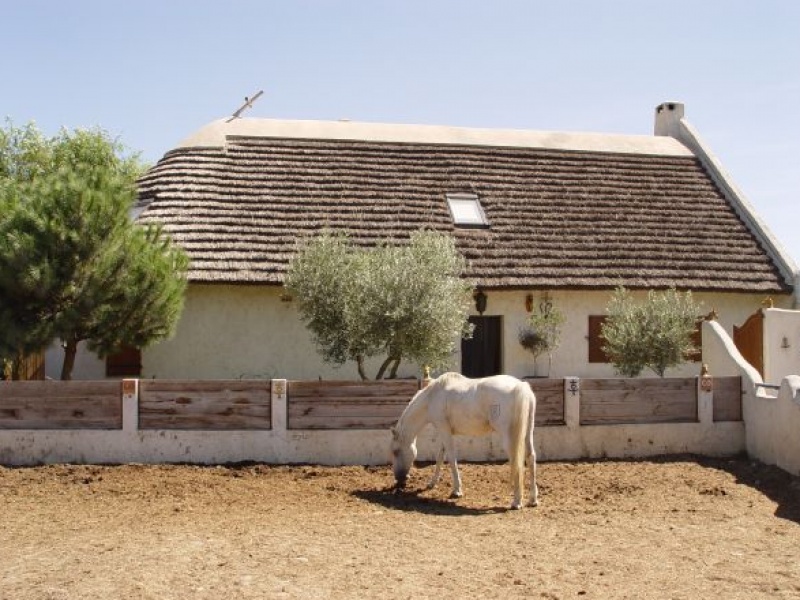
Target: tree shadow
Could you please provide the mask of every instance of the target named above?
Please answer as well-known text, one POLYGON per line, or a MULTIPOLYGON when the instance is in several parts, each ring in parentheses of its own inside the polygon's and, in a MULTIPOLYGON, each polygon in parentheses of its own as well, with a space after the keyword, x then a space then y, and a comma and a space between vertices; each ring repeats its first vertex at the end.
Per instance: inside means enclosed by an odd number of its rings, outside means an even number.
POLYGON ((448 500, 421 496, 420 492, 424 490, 396 490, 393 486, 382 490, 356 490, 350 493, 356 497, 381 506, 387 509, 431 515, 456 517, 463 516, 474 516, 504 513, 512 509, 505 507, 472 507, 460 505, 455 499, 448 500))

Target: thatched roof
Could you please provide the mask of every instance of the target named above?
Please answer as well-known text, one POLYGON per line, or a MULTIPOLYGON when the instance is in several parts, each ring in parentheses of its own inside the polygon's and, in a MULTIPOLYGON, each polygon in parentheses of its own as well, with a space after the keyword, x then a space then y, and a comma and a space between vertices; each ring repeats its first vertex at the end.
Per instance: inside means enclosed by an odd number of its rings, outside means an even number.
POLYGON ((281 284, 298 240, 327 228, 347 231, 358 244, 407 239, 411 231, 425 227, 451 233, 468 261, 468 276, 486 288, 606 288, 618 285, 634 288, 678 287, 684 289, 775 293, 791 289, 771 257, 740 218, 696 157, 676 140, 667 137, 548 134, 480 130, 241 119, 213 123, 164 156, 140 182, 140 199, 148 203, 139 221, 159 221, 191 257, 190 281, 281 284), (484 228, 464 228, 454 225, 446 200, 447 193, 477 193, 490 226, 484 228))

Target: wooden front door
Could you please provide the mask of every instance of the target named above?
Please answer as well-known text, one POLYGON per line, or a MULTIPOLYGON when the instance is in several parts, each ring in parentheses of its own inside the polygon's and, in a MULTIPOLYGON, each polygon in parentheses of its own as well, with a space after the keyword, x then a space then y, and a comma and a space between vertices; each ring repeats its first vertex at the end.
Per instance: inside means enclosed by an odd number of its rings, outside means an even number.
POLYGON ((502 358, 501 354, 502 342, 502 316, 475 316, 469 318, 469 322, 474 325, 473 338, 461 342, 462 363, 461 368, 462 374, 468 377, 478 378, 502 373, 502 358))

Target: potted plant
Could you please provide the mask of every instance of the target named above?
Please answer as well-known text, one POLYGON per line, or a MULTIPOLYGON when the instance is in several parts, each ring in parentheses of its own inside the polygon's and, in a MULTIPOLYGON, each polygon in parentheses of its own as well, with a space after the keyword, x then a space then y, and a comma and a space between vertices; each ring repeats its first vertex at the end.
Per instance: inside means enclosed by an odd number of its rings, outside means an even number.
POLYGON ((563 314, 554 306, 546 295, 543 300, 536 309, 532 309, 524 326, 518 331, 518 341, 523 348, 532 354, 534 362, 534 376, 540 376, 538 370, 538 358, 544 354, 548 356, 547 372, 543 376, 549 376, 552 360, 552 352, 559 346, 561 327, 564 321, 563 314))

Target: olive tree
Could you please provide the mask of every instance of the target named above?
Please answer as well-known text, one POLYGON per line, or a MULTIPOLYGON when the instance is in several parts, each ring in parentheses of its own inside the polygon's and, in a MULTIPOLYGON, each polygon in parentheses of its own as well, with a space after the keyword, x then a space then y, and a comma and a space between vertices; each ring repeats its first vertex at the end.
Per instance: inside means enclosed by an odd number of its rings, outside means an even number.
POLYGON ((698 351, 692 341, 701 307, 694 302, 691 292, 680 293, 673 288, 660 292, 649 290, 645 302, 637 302, 629 291, 621 287, 614 293, 607 307, 607 317, 602 327, 602 335, 605 341, 603 348, 619 374, 628 377, 636 377, 647 367, 663 378, 667 369, 682 364, 692 352, 698 351))
POLYGON ((0 356, 17 361, 26 354, 42 350, 59 338, 66 349, 61 378, 70 380, 78 343, 84 341, 102 357, 124 345, 145 346, 172 333, 182 308, 188 259, 183 251, 173 246, 157 226, 140 227, 131 222, 129 212, 135 198, 135 180, 144 167, 136 158, 122 155, 123 147, 100 130, 66 132, 47 140, 30 125, 22 130, 9 125, 0 137, 0 356))
POLYGON ((312 334, 323 361, 339 365, 355 360, 361 379, 367 379, 365 361, 373 356, 384 357, 375 378, 394 378, 403 359, 422 365, 440 367, 448 362, 460 337, 469 334, 471 330, 468 322, 472 285, 461 278, 465 264, 450 236, 429 231, 413 233, 407 245, 384 244, 371 248, 356 247, 345 235, 325 232, 303 245, 291 262, 285 284, 287 291, 297 302, 300 315, 312 334))

